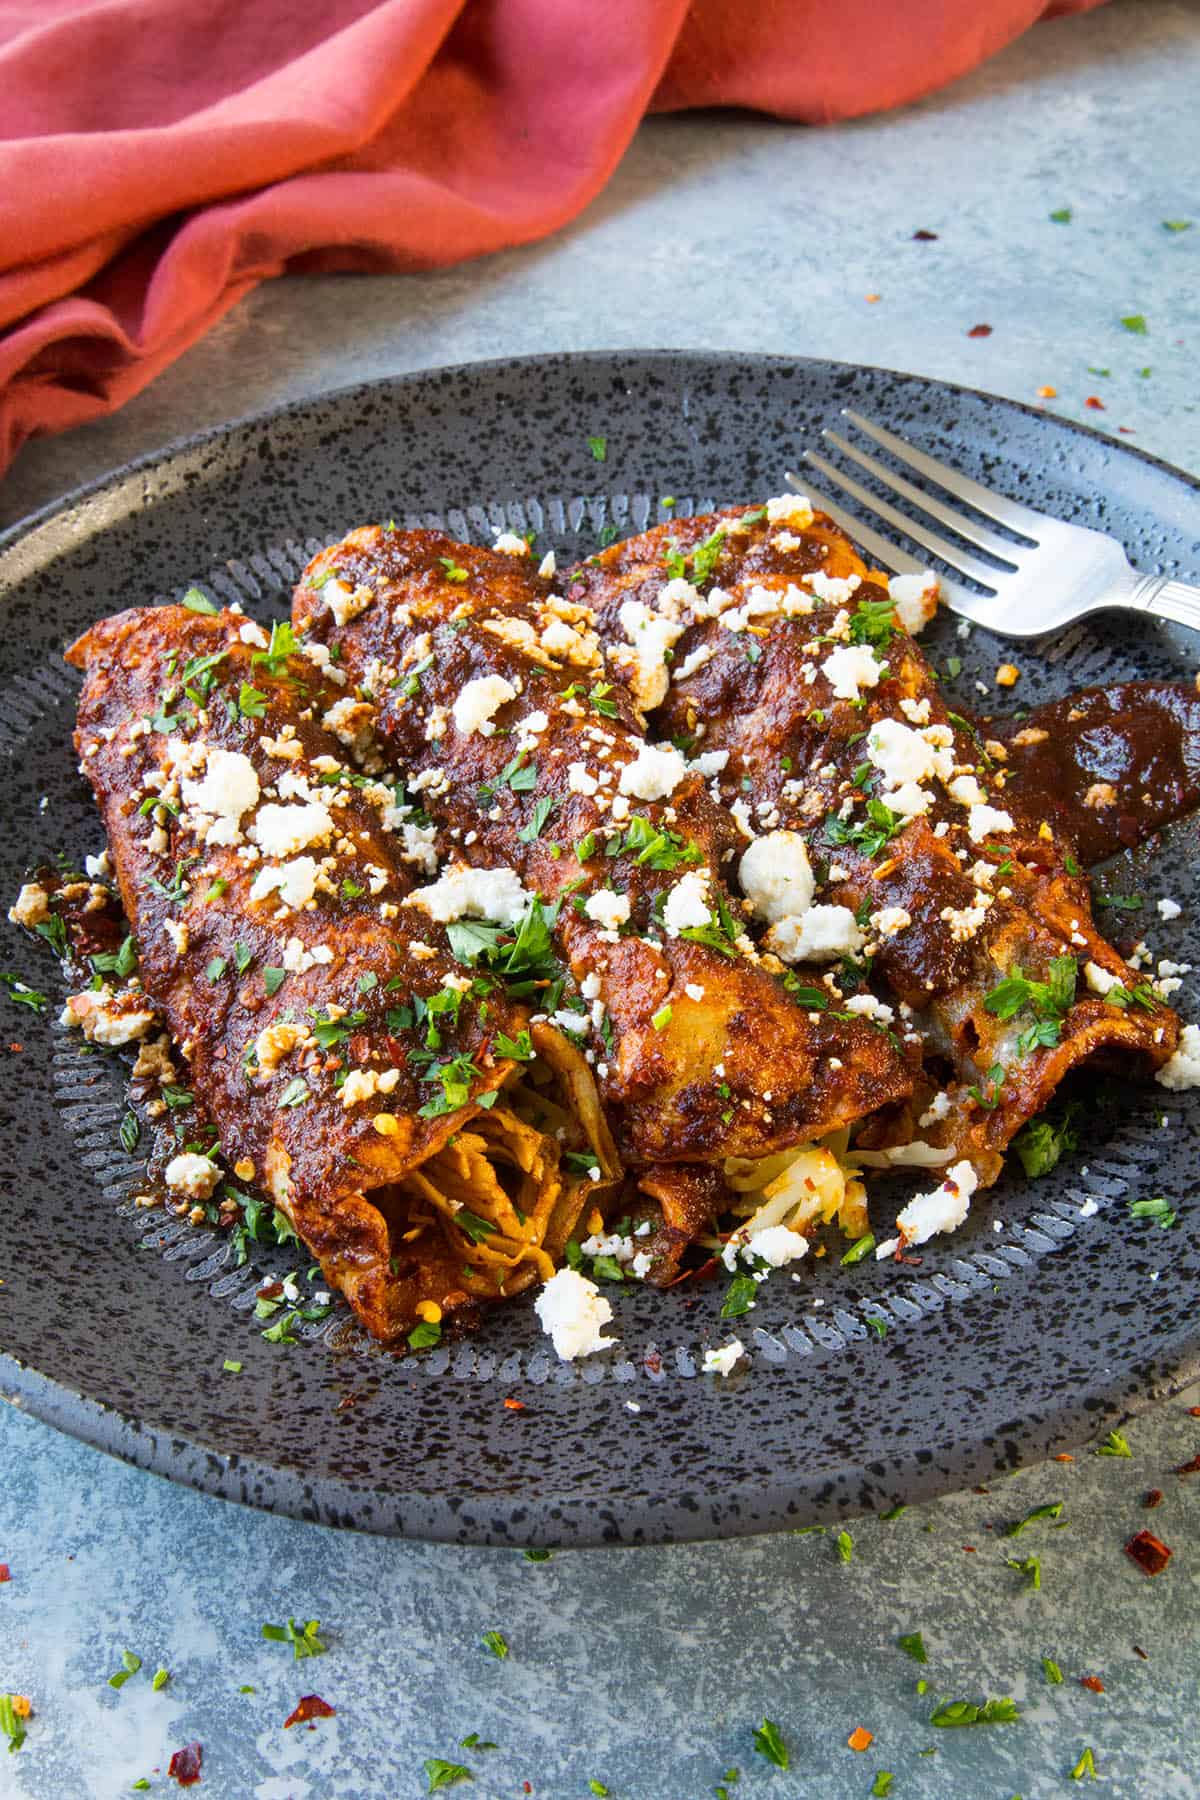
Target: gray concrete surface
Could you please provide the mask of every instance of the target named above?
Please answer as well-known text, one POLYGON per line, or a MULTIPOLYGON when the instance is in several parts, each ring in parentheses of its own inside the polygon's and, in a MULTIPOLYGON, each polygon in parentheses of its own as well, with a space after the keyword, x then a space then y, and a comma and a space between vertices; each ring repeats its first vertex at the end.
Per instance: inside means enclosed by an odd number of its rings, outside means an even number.
MULTIPOLYGON (((125 1468, 8 1409, 0 1422, 0 1660, 0 1690, 30 1694, 35 1712, 22 1750, 0 1756, 0 1794, 47 1800, 176 1790, 165 1771, 172 1750, 194 1738, 204 1743, 203 1795, 261 1800, 389 1800, 425 1792, 424 1759, 462 1760, 479 1800, 586 1800, 594 1780, 619 1800, 701 1800, 736 1766, 730 1796, 865 1798, 884 1769, 897 1799, 1039 1800, 1079 1791, 1069 1773, 1091 1745, 1101 1794, 1167 1800, 1198 1790, 1197 1478, 1172 1473, 1200 1449, 1195 1390, 1129 1426, 1130 1459, 1089 1454, 852 1530, 851 1561, 822 1533, 657 1551, 564 1553, 539 1566, 513 1555, 367 1540, 242 1511, 125 1468), (1017 1723, 938 1731, 928 1721, 938 1700, 1011 1695, 1023 1709, 1017 1723), (259 1629, 288 1615, 321 1618, 328 1654, 298 1663, 259 1629), (1166 1573, 1148 1581, 1121 1552, 1126 1538, 1148 1522, 1175 1551, 1166 1573), (1062 1499, 1063 1515, 1002 1546, 997 1529, 1038 1503, 1062 1499), (338 1709, 313 1730, 281 1728, 299 1695, 316 1691, 338 1709), (786 1774, 754 1754, 753 1730, 776 1719, 792 1754, 786 1774), (1041 1561, 1041 1590, 1003 1562, 1014 1547, 1041 1561), (920 1667, 896 1648, 897 1635, 921 1629, 930 1661, 920 1667), (118 1693, 106 1684, 128 1648, 144 1666, 118 1693), (503 1631, 511 1654, 499 1662, 478 1644, 485 1630, 503 1631), (845 1742, 860 1724, 875 1735, 861 1755, 845 1742), (1062 1684, 1046 1683, 1042 1655, 1062 1666, 1062 1684), (500 1748, 458 1750, 472 1731, 500 1748), (1152 1515, 1141 1504, 1150 1486, 1166 1496, 1152 1515)), ((28 448, 0 487, 0 523, 8 523, 130 456, 273 402, 391 371, 547 348, 658 344, 804 352, 906 368, 1031 400, 1045 384, 1059 391, 1048 403, 1191 469, 1200 468, 1198 358, 1200 13, 1193 4, 1126 3, 1039 29, 972 77, 905 113, 818 133, 732 116, 654 121, 643 129, 605 196, 552 241, 432 276, 283 282, 260 290, 116 419, 28 448), (1142 312, 1149 335, 1132 337, 1118 321, 1142 312), (1191 217, 1194 230, 1170 234, 1160 221, 1191 217)))

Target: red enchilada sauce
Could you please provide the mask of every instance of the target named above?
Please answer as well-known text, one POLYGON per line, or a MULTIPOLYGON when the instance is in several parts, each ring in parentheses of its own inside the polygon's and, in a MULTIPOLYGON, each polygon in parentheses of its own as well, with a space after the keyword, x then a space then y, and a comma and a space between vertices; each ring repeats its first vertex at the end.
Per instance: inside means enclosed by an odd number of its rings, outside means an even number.
POLYGON ((989 720, 983 733, 1004 743, 1008 750, 1009 791, 1027 817, 1043 819, 1076 844, 1081 861, 1088 866, 1142 842, 1157 829, 1200 806, 1200 693, 1188 686, 1136 681, 1088 689, 1037 708, 1019 720, 989 720))

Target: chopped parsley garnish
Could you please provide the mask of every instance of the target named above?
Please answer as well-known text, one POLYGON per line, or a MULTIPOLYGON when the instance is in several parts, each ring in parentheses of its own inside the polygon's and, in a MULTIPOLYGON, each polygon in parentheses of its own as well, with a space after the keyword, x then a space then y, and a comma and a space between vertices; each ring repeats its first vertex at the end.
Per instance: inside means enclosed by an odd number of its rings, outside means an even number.
POLYGON ((94 971, 104 973, 113 973, 122 978, 129 976, 137 968, 138 958, 136 946, 132 935, 127 935, 116 952, 101 952, 89 958, 94 971))
POLYGON ((598 463, 605 463, 607 455, 607 439, 603 436, 591 436, 587 438, 588 447, 594 460, 598 463))
POLYGON ((433 666, 435 660, 432 654, 418 661, 400 684, 400 692, 403 697, 408 698, 416 697, 421 690, 421 676, 433 666))
POLYGON ((723 897, 719 893, 716 898, 716 911, 710 914, 709 922, 703 926, 681 928, 679 935, 687 940, 702 944, 729 958, 735 957, 737 953, 736 943, 742 929, 734 919, 723 897))
POLYGON ((262 1624, 261 1633, 263 1639, 292 1643, 295 1661, 325 1653, 328 1647, 319 1637, 320 1621, 313 1619, 298 1627, 294 1618, 289 1617, 285 1625, 262 1624))
POLYGON ((895 603, 889 598, 877 601, 865 600, 859 603, 849 622, 849 641, 854 644, 868 644, 879 649, 886 649, 897 629, 895 621, 895 603))
POLYGON ((1148 335, 1148 327, 1144 315, 1138 314, 1121 316, 1120 322, 1127 331, 1136 335, 1148 335))
POLYGON ((1013 1537, 1019 1535, 1034 1523, 1044 1519, 1056 1520, 1060 1517, 1064 1503, 1062 1501, 1035 1506, 1020 1519, 1004 1527, 999 1534, 1003 1537, 1013 1537))
POLYGON ((891 1795, 893 1779, 892 1771, 878 1770, 875 1775, 873 1784, 870 1794, 873 1800, 884 1800, 891 1795))
POLYGON ((524 1560, 533 1563, 542 1563, 551 1560, 553 1552, 547 1549, 535 1548, 524 1549, 523 1556, 524 1560))
POLYGON ((662 1031, 670 1023, 673 1008, 668 1002, 651 1016, 651 1025, 655 1031, 662 1031))
POLYGON ((594 711, 613 720, 619 716, 619 710, 616 702, 610 698, 613 691, 613 684, 604 682, 596 682, 589 691, 588 698, 594 711))
POLYGON ((922 1632, 919 1631, 902 1635, 897 1640, 900 1648, 915 1661, 921 1664, 926 1664, 928 1660, 927 1650, 924 1644, 922 1632))
POLYGON ((1177 1216, 1173 1208, 1164 1196, 1132 1201, 1128 1204, 1131 1218, 1152 1220, 1160 1229, 1167 1230, 1176 1223, 1177 1216))
POLYGON ((1062 1684, 1064 1678, 1060 1666, 1051 1658, 1043 1654, 1041 1661, 1047 1684, 1054 1685, 1062 1684))
POLYGON ((877 798, 870 798, 867 803, 865 819, 852 824, 836 815, 827 818, 824 827, 825 838, 831 845, 854 844, 871 860, 896 836, 902 831, 907 822, 903 816, 894 812, 877 798))
POLYGON ((776 1723, 764 1717, 762 1724, 754 1733, 753 1746, 755 1751, 776 1767, 787 1771, 790 1763, 790 1756, 776 1723))
POLYGON ((237 708, 242 717, 260 719, 265 715, 268 696, 265 692, 244 681, 240 685, 237 700, 237 708))
POLYGON ((1158 1003, 1158 998, 1151 983, 1147 981, 1138 983, 1132 989, 1119 982, 1108 989, 1103 996, 1104 1003, 1124 1011, 1133 1006, 1139 1006, 1149 1011, 1153 1011, 1158 1003))
POLYGON ((487 806, 497 792, 506 787, 516 793, 532 791, 536 784, 537 776, 536 764, 526 763, 526 752, 521 751, 504 767, 494 781, 483 784, 480 790, 480 806, 487 806))
POLYGON ((119 1138, 122 1146, 128 1154, 133 1154, 140 1140, 141 1130, 140 1124, 136 1114, 131 1111, 127 1111, 122 1119, 119 1130, 119 1138))
POLYGON ((1051 221, 1060 224, 1069 224, 1073 216, 1073 209, 1068 206, 1051 211, 1048 216, 1051 221))
POLYGON ((299 645, 290 623, 286 621, 276 621, 272 626, 270 641, 267 650, 253 653, 252 663, 257 666, 264 666, 270 675, 275 676, 286 663, 288 657, 298 651, 299 645))
POLYGON ((553 953, 552 930, 558 919, 559 902, 547 907, 536 896, 522 917, 513 925, 499 925, 479 920, 460 920, 447 925, 447 936, 454 955, 461 962, 473 967, 482 962, 509 985, 514 994, 531 993, 536 982, 555 979, 559 971, 553 953))
POLYGON ((281 1246, 289 1242, 299 1242, 291 1223, 278 1208, 252 1194, 243 1193, 226 1183, 221 1190, 223 1194, 238 1201, 242 1208, 242 1218, 232 1229, 232 1238, 236 1251, 237 1266, 243 1266, 248 1259, 248 1241, 281 1246))
POLYGON ((15 1703, 18 1697, 9 1693, 0 1693, 0 1731, 8 1738, 8 1748, 10 1753, 17 1751, 25 1741, 27 1735, 21 1715, 17 1712, 15 1703))
POLYGON ((1097 1447, 1096 1454, 1104 1456, 1124 1458, 1132 1458, 1132 1452, 1127 1440, 1122 1433, 1114 1429, 1108 1435, 1104 1443, 1097 1447))
POLYGON ((303 1077, 297 1076, 288 1083, 278 1101, 278 1106, 282 1108, 293 1108, 302 1105, 310 1096, 310 1090, 303 1077))
POLYGON ((128 1650, 123 1650, 122 1655, 122 1668, 108 1678, 108 1685, 113 1688, 119 1690, 131 1677, 135 1673, 139 1671, 142 1665, 140 1657, 128 1650))
POLYGON ((749 1273, 737 1273, 727 1289, 720 1313, 721 1318, 733 1318, 745 1315, 755 1304, 758 1285, 749 1273))
POLYGON ((1026 1575, 1028 1587, 1032 1590, 1040 1591, 1041 1585, 1041 1570, 1040 1559, 1034 1554, 1023 1559, 1011 1558, 1004 1559, 1006 1566, 1026 1575))
POLYGON ((589 860, 596 852, 597 845, 595 833, 590 831, 579 839, 575 847, 576 860, 581 864, 589 860))
POLYGON ((518 840, 525 843, 532 843, 538 839, 557 803, 554 796, 546 795, 536 801, 529 820, 517 833, 518 840))
POLYGON ((266 993, 268 997, 273 997, 280 989, 287 977, 287 972, 284 968, 268 965, 263 968, 263 980, 266 993))
POLYGON ((450 1787, 463 1780, 472 1780, 472 1771, 464 1765, 437 1758, 429 1758, 424 1761, 423 1768, 428 1780, 427 1793, 431 1794, 450 1787))
POLYGON ((188 885, 184 879, 184 871, 197 857, 191 856, 177 860, 172 881, 167 885, 154 878, 149 878, 148 885, 151 890, 175 905, 182 904, 189 891, 188 885))
POLYGON ((190 587, 183 596, 180 603, 184 608, 197 614, 214 615, 219 614, 220 609, 212 600, 196 587, 190 587))
POLYGON ((243 1369, 243 1365, 240 1361, 233 1359, 225 1359, 222 1364, 222 1371, 236 1374, 241 1373, 243 1369))
POLYGON ((965 1701, 944 1702, 931 1714, 930 1724, 939 1728, 950 1728, 976 1725, 1015 1722, 1019 1717, 1019 1708, 1011 1698, 986 1699, 978 1705, 965 1701))
MULTIPOLYGON (((522 1062, 533 1061, 535 1054, 529 1029, 522 1029, 515 1039, 502 1032, 497 1033, 494 1044, 496 1054, 507 1059, 522 1062)), ((581 1016, 579 1030, 585 1030, 587 1022, 586 1017, 581 1016)))
POLYGON ((1015 1137, 1012 1146, 1027 1177, 1037 1178, 1055 1168, 1063 1155, 1077 1147, 1075 1120, 1081 1109, 1077 1102, 1069 1102, 1056 1118, 1049 1114, 1028 1122, 1015 1137))
POLYGON ((227 968, 226 958, 220 957, 213 957, 206 966, 205 971, 206 978, 211 982, 215 983, 223 977, 227 968))
POLYGON ((413 1350, 433 1347, 441 1341, 442 1329, 440 1322, 422 1320, 407 1335, 408 1344, 413 1350))
POLYGON ((354 1030, 366 1023, 367 1016, 364 1009, 356 1009, 337 1018, 322 1017, 314 1012, 310 1014, 313 1020, 313 1034, 320 1049, 327 1050, 335 1047, 349 1037, 354 1030))
POLYGON ((466 582, 468 578, 468 570, 455 562, 454 558, 449 556, 440 556, 437 560, 442 566, 446 580, 455 584, 461 584, 466 582))
POLYGON ((244 974, 250 965, 253 959, 252 953, 248 947, 239 941, 234 945, 234 966, 239 975, 244 974))
POLYGON ((190 1108, 194 1103, 194 1097, 191 1092, 172 1084, 161 1084, 160 1089, 160 1096, 171 1110, 190 1108))
POLYGON ((1008 1021, 1025 1008, 1033 1012, 1035 1023, 1020 1034, 1016 1043, 1020 1053, 1025 1054, 1034 1047, 1052 1047, 1060 1041, 1062 1020, 1074 1002, 1078 970, 1074 956, 1059 956, 1051 960, 1048 981, 1043 982, 1027 978, 1017 964, 983 1000, 985 1009, 1001 1020, 1008 1021))
POLYGON ((341 893, 343 898, 350 900, 361 897, 366 891, 364 887, 348 878, 341 882, 341 893))
POLYGON ((1075 1781, 1081 1781, 1085 1775, 1090 1779, 1094 1780, 1098 1778, 1092 1747, 1085 1747, 1079 1760, 1070 1772, 1069 1778, 1075 1781))
POLYGON ((464 1207, 454 1214, 454 1224, 475 1244, 485 1241, 488 1236, 494 1234, 497 1228, 492 1222, 482 1219, 464 1207))
POLYGON ((1081 868, 1076 858, 1069 852, 1064 854, 1063 862, 1066 872, 1073 877, 1077 877, 1081 876, 1082 872, 1081 868))
POLYGON ((839 1560, 846 1565, 853 1560, 853 1539, 850 1533, 844 1529, 839 1532, 835 1541, 839 1560))
POLYGON ((876 1240, 873 1233, 868 1231, 865 1235, 859 1238, 843 1255, 840 1259, 841 1266, 853 1266, 868 1256, 876 1248, 876 1240))
POLYGON ((999 1103, 1005 1080, 1006 1072, 1002 1064, 996 1063, 990 1067, 985 1078, 988 1090, 986 1094, 978 1085, 972 1085, 967 1091, 983 1109, 990 1111, 995 1110, 999 1103))
MULTIPOLYGON (((664 827, 657 827, 643 815, 633 815, 630 819, 624 836, 611 839, 606 849, 606 855, 612 857, 632 853, 637 865, 660 871, 671 871, 685 864, 695 864, 703 862, 703 854, 698 846, 664 827)), ((577 853, 582 862, 583 840, 577 853)))
POLYGON ((480 1643, 498 1660, 504 1660, 509 1654, 509 1646, 502 1633, 494 1629, 483 1632, 480 1643))
POLYGON ((167 1683, 170 1679, 170 1673, 166 1668, 160 1667, 156 1670, 151 1683, 152 1691, 160 1691, 167 1683))
POLYGON ((1142 894, 1103 894, 1095 896, 1094 904, 1098 908, 1127 912, 1140 911, 1145 903, 1142 894))
POLYGON ((11 999, 16 1003, 27 1007, 36 1012, 45 1011, 49 1003, 48 996, 29 986, 11 973, 0 973, 0 985, 7 989, 11 999))
POLYGON ((217 878, 210 885, 202 897, 203 901, 207 903, 223 897, 228 889, 228 881, 223 878, 217 878))

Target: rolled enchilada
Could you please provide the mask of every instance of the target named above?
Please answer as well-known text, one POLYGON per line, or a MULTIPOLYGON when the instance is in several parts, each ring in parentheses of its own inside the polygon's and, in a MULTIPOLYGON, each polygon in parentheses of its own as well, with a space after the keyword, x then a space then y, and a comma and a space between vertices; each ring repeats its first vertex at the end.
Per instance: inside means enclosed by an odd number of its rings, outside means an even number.
POLYGON ((221 1163, 261 1185, 376 1337, 396 1339, 426 1304, 452 1311, 513 1293, 555 1267, 583 1209, 604 1195, 620 1172, 588 1068, 571 1042, 485 972, 465 972, 440 925, 404 902, 436 867, 435 830, 395 784, 351 767, 340 739, 316 717, 333 703, 322 671, 292 650, 287 627, 268 635, 238 613, 173 606, 127 611, 92 628, 67 654, 85 673, 75 740, 100 808, 138 956, 138 981, 122 993, 92 989, 72 997, 67 1012, 100 1042, 124 1043, 166 1025, 218 1140, 186 1144, 176 1162, 180 1182, 202 1196, 220 1180, 221 1163))
POLYGON ((506 538, 495 551, 465 546, 436 533, 367 526, 316 556, 296 590, 292 622, 309 655, 345 676, 342 719, 357 705, 367 748, 404 779, 452 844, 456 864, 405 903, 467 935, 476 919, 481 965, 511 906, 537 895, 549 910, 562 977, 553 1020, 585 1047, 622 1155, 663 1214, 652 1258, 659 1279, 671 1274, 681 1246, 720 1208, 729 1160, 763 1158, 845 1127, 877 1106, 902 1100, 912 1084, 905 1059, 887 1033, 849 1012, 796 1000, 766 966, 732 908, 726 875, 740 840, 728 815, 707 793, 705 772, 673 748, 651 749, 620 674, 606 675, 591 615, 533 573, 523 540, 506 538))
POLYGON ((743 902, 766 949, 794 967, 808 967, 842 1005, 870 1008, 923 1048, 926 1078, 900 1107, 884 1108, 858 1138, 901 1162, 967 1160, 981 1183, 995 1180, 1014 1132, 1044 1106, 1068 1071, 1091 1057, 1132 1053, 1151 1069, 1168 1061, 1178 1038, 1178 1020, 1095 929, 1086 879, 1067 842, 1007 788, 1005 745, 984 740, 969 720, 948 709, 913 635, 934 609, 936 582, 873 575, 835 524, 795 495, 758 507, 681 520, 612 546, 574 571, 567 592, 593 612, 611 665, 631 677, 651 721, 651 736, 714 758, 713 795, 739 820, 743 902), (771 878, 789 856, 798 866, 791 883, 771 878))

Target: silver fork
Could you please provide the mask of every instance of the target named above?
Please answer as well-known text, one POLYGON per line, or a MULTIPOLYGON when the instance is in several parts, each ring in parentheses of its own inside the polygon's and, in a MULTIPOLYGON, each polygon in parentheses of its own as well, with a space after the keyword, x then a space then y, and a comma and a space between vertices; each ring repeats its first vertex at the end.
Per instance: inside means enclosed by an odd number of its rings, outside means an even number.
MULTIPOLYGON (((1117 540, 1088 527, 1065 523, 993 492, 852 410, 844 408, 842 416, 901 463, 1015 536, 1005 536, 903 477, 834 431, 821 433, 828 443, 921 513, 947 527, 962 542, 954 542, 863 486, 820 454, 806 449, 805 459, 852 499, 984 591, 941 576, 942 592, 949 609, 984 627, 1016 638, 1035 637, 1102 609, 1123 609, 1171 620, 1200 630, 1200 587, 1180 580, 1137 573, 1117 540), (1001 566, 973 554, 976 549, 996 559, 1001 566)), ((833 501, 823 498, 789 469, 785 480, 828 514, 878 563, 895 573, 923 573, 922 564, 833 501)))

